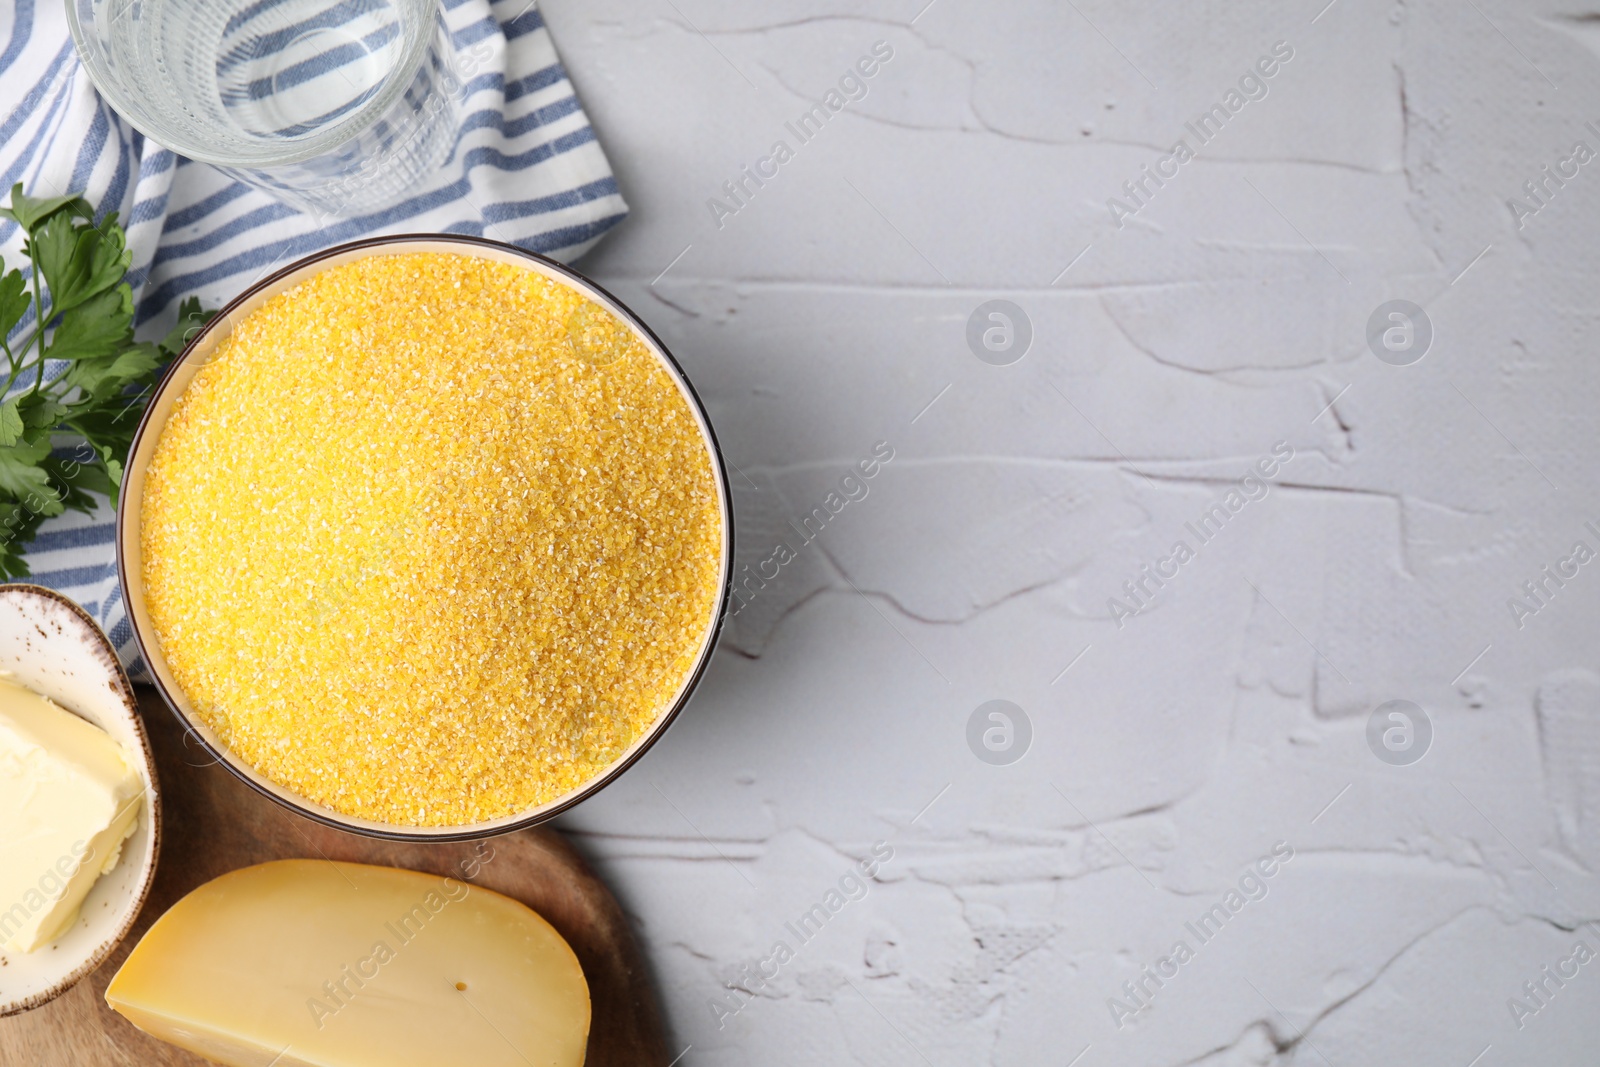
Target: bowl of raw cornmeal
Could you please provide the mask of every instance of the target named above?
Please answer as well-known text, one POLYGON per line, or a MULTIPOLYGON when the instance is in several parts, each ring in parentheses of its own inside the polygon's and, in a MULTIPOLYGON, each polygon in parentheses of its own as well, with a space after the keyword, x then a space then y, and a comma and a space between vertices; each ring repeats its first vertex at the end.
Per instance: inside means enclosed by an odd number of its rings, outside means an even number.
POLYGON ((316 820, 375 836, 441 841, 503 832, 548 819, 603 786, 639 757, 684 706, 712 653, 729 590, 733 535, 727 477, 703 407, 670 353, 621 302, 566 267, 506 244, 458 236, 405 236, 353 242, 307 258, 251 287, 198 333, 152 399, 129 455, 118 522, 119 572, 133 631, 159 689, 196 739, 247 784, 316 820))

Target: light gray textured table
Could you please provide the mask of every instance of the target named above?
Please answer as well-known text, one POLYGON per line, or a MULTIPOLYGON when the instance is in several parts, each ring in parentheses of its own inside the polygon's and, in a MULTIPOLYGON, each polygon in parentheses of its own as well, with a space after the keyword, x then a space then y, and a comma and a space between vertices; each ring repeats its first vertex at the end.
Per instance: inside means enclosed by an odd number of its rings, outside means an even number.
POLYGON ((658 330, 703 394, 733 469, 741 560, 758 578, 691 707, 637 769, 565 820, 637 918, 685 1064, 1593 1064, 1600 1031, 1600 752, 1600 466, 1595 453, 1600 181, 1600 22, 1581 5, 1354 1, 1193 5, 898 0, 857 4, 546 0, 543 9, 635 213, 584 265, 658 330), (1033 336, 1023 359, 974 355, 968 319, 997 298, 1020 307, 1033 336), (1021 716, 968 723, 989 700, 1012 701, 1021 716))

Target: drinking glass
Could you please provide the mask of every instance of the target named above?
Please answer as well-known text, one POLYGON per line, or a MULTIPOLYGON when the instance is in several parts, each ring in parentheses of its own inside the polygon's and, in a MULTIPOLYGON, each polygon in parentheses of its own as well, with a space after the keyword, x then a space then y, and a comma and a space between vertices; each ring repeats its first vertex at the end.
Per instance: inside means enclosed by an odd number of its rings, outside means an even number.
POLYGON ((82 61, 99 92, 120 115, 156 143, 268 191, 289 204, 322 218, 361 214, 393 204, 435 172, 452 152, 458 128, 453 53, 439 0, 66 0, 70 26, 82 61))

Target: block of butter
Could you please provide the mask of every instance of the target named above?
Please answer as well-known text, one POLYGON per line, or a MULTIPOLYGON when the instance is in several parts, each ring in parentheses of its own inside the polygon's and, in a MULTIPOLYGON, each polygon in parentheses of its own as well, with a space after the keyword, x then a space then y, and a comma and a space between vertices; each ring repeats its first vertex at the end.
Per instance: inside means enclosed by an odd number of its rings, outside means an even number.
POLYGON ((136 829, 144 785, 134 760, 100 728, 12 681, 0 679, 0 949, 26 953, 52 942, 73 924, 82 901, 99 877, 116 866, 123 843, 136 829))
POLYGON ((422 1067, 470 1063, 477 1067, 579 1067, 585 1058, 590 1019, 588 988, 577 958, 562 936, 533 910, 506 896, 450 878, 390 868, 321 860, 280 860, 228 873, 196 889, 160 918, 138 944, 106 989, 106 1002, 143 1031, 227 1067, 422 1067))

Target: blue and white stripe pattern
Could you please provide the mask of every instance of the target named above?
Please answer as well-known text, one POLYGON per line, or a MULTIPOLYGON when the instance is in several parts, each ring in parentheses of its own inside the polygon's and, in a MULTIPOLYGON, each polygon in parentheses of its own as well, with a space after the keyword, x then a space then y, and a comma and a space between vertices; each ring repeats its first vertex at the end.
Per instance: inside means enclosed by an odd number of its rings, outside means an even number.
MULTIPOLYGON (((170 329, 180 300, 195 295, 217 308, 267 272, 329 245, 373 234, 396 232, 445 232, 488 236, 567 261, 579 256, 626 215, 626 205, 536 7, 526 0, 444 0, 445 14, 463 76, 462 135, 456 150, 465 167, 385 211, 321 224, 261 192, 153 144, 125 123, 99 98, 74 53, 61 0, 0 0, 0 190, 20 181, 34 195, 82 193, 102 212, 117 210, 127 231, 140 337, 170 329)), ((95 516, 72 513, 47 521, 28 553, 34 581, 68 594, 98 618, 135 674, 142 673, 115 575, 112 510, 106 505, 95 516)), ((21 237, 14 223, 0 220, 0 251, 8 265, 21 264, 21 237)), ((31 330, 31 313, 16 332, 31 330)))

